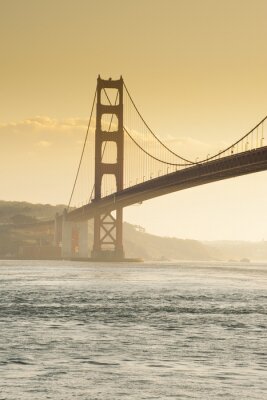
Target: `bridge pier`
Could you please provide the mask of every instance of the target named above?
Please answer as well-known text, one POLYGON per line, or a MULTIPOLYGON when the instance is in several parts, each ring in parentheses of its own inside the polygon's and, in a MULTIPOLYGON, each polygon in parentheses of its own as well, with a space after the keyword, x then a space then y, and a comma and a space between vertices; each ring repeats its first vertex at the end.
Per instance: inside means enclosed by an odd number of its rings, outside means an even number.
POLYGON ((66 210, 63 215, 62 222, 62 236, 61 253, 61 257, 67 259, 87 259, 89 254, 88 231, 88 221, 76 222, 68 221, 66 217, 66 210))
POLYGON ((61 247, 62 245, 62 225, 63 217, 56 213, 55 217, 54 226, 54 243, 53 243, 55 247, 61 247))

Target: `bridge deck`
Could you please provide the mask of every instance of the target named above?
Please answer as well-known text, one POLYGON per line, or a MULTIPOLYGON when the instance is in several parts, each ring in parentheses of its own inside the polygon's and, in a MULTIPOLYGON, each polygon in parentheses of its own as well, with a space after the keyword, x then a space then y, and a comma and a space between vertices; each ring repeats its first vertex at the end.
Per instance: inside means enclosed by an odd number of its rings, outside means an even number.
POLYGON ((118 207, 124 207, 169 193, 208 183, 252 173, 267 170, 267 145, 258 149, 252 150, 210 161, 202 164, 198 164, 191 167, 149 180, 108 196, 72 211, 68 213, 67 220, 84 220, 92 218, 96 215, 114 210, 118 207))

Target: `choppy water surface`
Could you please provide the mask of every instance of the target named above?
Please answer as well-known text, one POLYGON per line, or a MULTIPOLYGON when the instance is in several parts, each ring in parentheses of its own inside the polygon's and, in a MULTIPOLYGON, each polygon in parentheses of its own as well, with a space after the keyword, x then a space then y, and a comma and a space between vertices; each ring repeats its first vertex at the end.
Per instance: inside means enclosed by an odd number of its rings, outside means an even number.
POLYGON ((0 261, 0 399, 24 400, 51 399, 55 400, 132 399, 267 399, 267 266, 193 263, 108 265, 64 262, 34 262, 0 261))

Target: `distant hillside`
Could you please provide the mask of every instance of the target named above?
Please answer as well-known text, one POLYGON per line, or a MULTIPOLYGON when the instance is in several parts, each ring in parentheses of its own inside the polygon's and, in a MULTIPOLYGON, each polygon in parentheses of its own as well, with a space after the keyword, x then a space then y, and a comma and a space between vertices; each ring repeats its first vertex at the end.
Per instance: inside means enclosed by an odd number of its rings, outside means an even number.
POLYGON ((263 240, 259 242, 235 241, 214 241, 202 242, 209 250, 209 254, 213 257, 224 260, 231 260, 238 261, 243 258, 246 258, 257 261, 267 261, 267 241, 263 240))
POLYGON ((29 227, 22 229, 17 229, 15 225, 36 223, 38 221, 52 220, 57 212, 61 213, 65 207, 64 205, 52 206, 48 204, 33 204, 25 202, 18 202, 0 201, 0 257, 14 257, 18 256, 20 246, 35 245, 48 245, 53 243, 53 231, 40 226, 36 228, 29 227))
POLYGON ((125 253, 130 257, 141 257, 145 259, 163 260, 168 259, 179 260, 211 260, 212 258, 207 247, 200 242, 193 240, 187 240, 165 237, 161 237, 143 232, 137 231, 134 226, 128 223, 124 223, 124 243, 125 253))
POLYGON ((0 224, 15 223, 24 223, 30 222, 36 220, 46 220, 54 218, 54 217, 57 212, 62 213, 66 206, 62 205, 58 205, 54 206, 47 204, 34 204, 26 202, 21 202, 1 201, 0 199, 0 224))
MULTIPOLYGON (((134 226, 128 223, 124 223, 124 246, 126 257, 140 257, 146 260, 219 260, 227 261, 232 260, 238 261, 243 258, 248 258, 252 260, 267 260, 267 242, 237 242, 227 241, 201 242, 194 240, 185 240, 176 238, 162 237, 146 233, 142 228, 134 226)), ((20 246, 50 245, 53 244, 53 229, 49 229, 41 226, 37 227, 25 225, 24 229, 17 229, 18 224, 29 224, 39 221, 43 221, 53 219, 56 213, 62 213, 65 207, 64 205, 53 206, 48 204, 33 204, 25 202, 14 202, 0 201, 0 257, 16 257, 20 246)), ((93 225, 92 220, 89 224, 89 244, 92 248, 93 238, 93 225)))

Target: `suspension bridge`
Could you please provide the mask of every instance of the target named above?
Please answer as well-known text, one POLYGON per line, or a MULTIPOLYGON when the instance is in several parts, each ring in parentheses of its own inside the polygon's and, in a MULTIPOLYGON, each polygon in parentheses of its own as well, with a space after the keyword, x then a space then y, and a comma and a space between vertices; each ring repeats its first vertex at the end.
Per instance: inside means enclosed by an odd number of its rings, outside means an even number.
POLYGON ((192 187, 256 172, 267 170, 267 148, 264 144, 264 126, 267 116, 252 129, 232 144, 212 155, 208 155, 205 159, 198 158, 194 161, 179 154, 165 144, 146 122, 136 105, 121 76, 120 80, 103 79, 99 76, 91 110, 90 118, 76 175, 67 208, 62 216, 57 215, 55 222, 55 246, 61 247, 62 257, 85 258, 89 256, 88 241, 88 220, 94 219, 94 241, 91 254, 93 260, 124 260, 123 241, 123 208, 135 204, 163 195, 192 187))

